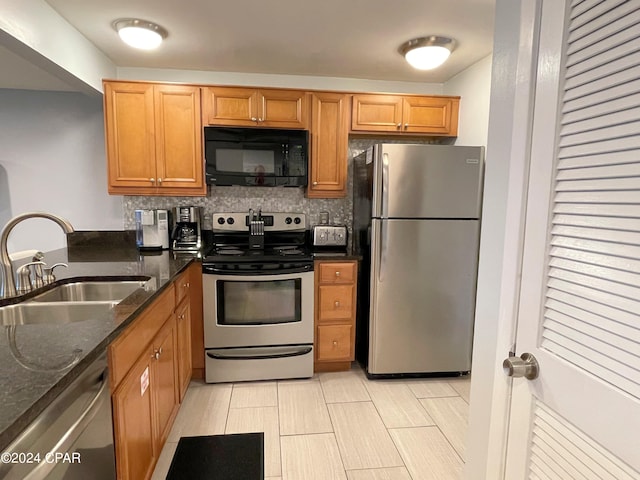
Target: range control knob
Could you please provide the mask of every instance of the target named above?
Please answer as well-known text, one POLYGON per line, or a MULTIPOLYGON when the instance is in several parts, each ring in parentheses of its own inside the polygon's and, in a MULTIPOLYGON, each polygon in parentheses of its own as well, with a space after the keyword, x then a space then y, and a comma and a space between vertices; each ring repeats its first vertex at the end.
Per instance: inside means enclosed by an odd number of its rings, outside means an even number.
POLYGON ((297 225, 301 223, 301 221, 300 217, 295 217, 294 222, 297 225))
POLYGON ((231 225, 232 225, 236 222, 235 221, 233 217, 230 217, 227 219, 227 223, 231 225))
POLYGON ((225 219, 221 217, 217 219, 217 223, 221 225, 223 225, 225 223, 225 219))
POLYGON ((287 225, 291 224, 293 220, 292 219, 291 217, 286 217, 285 222, 287 225))

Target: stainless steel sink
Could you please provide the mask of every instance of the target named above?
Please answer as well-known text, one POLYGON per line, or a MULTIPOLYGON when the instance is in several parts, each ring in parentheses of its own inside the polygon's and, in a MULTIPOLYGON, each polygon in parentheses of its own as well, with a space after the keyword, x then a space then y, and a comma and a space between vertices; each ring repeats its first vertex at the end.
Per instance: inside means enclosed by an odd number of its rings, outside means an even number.
POLYGON ((0 325, 9 326, 35 324, 62 324, 109 317, 112 308, 134 292, 140 289, 148 290, 155 289, 155 282, 149 277, 140 276, 135 280, 118 280, 112 279, 101 281, 80 281, 59 285, 24 302, 8 306, 0 307, 0 325))
POLYGON ((87 281, 70 283, 57 286, 31 299, 32 302, 81 302, 104 301, 120 301, 127 297, 139 288, 144 288, 148 285, 146 281, 87 281))
POLYGON ((95 319, 106 318, 110 315, 110 311, 117 302, 106 301, 92 302, 55 302, 51 303, 37 302, 27 302, 8 306, 0 307, 0 325, 7 326, 35 324, 63 324, 95 319))

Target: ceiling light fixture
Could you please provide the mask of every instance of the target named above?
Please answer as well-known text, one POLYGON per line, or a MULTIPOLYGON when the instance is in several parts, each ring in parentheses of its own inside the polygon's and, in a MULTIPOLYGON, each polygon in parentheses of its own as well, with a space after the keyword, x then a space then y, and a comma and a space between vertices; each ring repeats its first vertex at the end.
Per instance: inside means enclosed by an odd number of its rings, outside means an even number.
POLYGON ((398 50, 405 58, 410 65, 419 70, 430 70, 438 67, 446 61, 455 46, 455 41, 451 38, 436 36, 428 36, 410 40, 401 45, 398 50))
POLYGON ((168 36, 167 30, 160 26, 152 22, 144 20, 128 18, 126 19, 120 19, 113 22, 113 27, 118 33, 121 39, 127 44, 135 48, 146 50, 156 49, 161 44, 162 40, 168 36))

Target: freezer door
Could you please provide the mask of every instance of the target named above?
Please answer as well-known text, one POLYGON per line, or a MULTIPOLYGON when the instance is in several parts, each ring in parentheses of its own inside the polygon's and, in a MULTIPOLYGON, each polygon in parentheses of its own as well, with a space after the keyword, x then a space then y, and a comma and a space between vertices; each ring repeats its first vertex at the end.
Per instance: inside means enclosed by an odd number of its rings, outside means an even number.
POLYGON ((373 156, 375 160, 373 179, 374 186, 373 205, 375 218, 479 218, 481 206, 483 162, 483 148, 439 145, 395 144, 380 144, 375 146, 373 156))
POLYGON ((368 372, 374 374, 465 372, 470 370, 474 319, 479 232, 479 225, 477 220, 374 220, 372 226, 372 246, 371 291, 368 372))

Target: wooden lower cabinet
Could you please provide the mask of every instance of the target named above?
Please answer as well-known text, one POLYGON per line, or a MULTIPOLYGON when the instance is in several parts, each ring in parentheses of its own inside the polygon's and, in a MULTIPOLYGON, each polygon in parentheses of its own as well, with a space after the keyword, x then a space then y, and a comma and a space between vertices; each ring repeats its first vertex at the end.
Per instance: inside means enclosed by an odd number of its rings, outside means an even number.
POLYGON ((155 438, 158 455, 167 437, 179 407, 177 364, 179 359, 177 355, 177 337, 175 317, 172 316, 163 326, 153 343, 153 364, 152 391, 154 396, 156 409, 155 414, 156 423, 155 438))
POLYGON ((117 478, 121 480, 146 480, 150 478, 158 458, 170 431, 191 378, 192 350, 190 280, 195 263, 172 284, 168 286, 144 312, 139 315, 109 347, 109 358, 112 398, 117 478))
POLYGON ((317 359, 319 362, 326 361, 339 361, 343 362, 345 361, 349 362, 353 360, 352 334, 354 333, 354 326, 349 324, 341 324, 337 325, 318 325, 316 330, 317 336, 317 359))
POLYGON ((202 263, 196 262, 191 265, 189 272, 190 278, 190 300, 191 334, 192 378, 201 380, 205 379, 204 332, 203 314, 202 269, 202 263))
POLYGON ((172 314, 157 334, 151 345, 144 350, 121 384, 114 390, 112 398, 118 479, 149 479, 179 408, 176 356, 176 323, 172 314))
POLYGON ((151 389, 152 365, 152 348, 148 347, 144 352, 112 395, 113 417, 118 479, 147 479, 151 476, 159 454, 154 437, 154 402, 151 389))
POLYGON ((192 362, 191 339, 191 311, 189 299, 187 298, 179 305, 176 311, 178 353, 179 351, 177 368, 178 372, 178 385, 179 401, 182 402, 192 376, 192 362))
POLYGON ((348 370, 355 357, 355 315, 357 284, 357 261, 316 261, 315 266, 315 354, 314 371, 331 371, 348 370))

